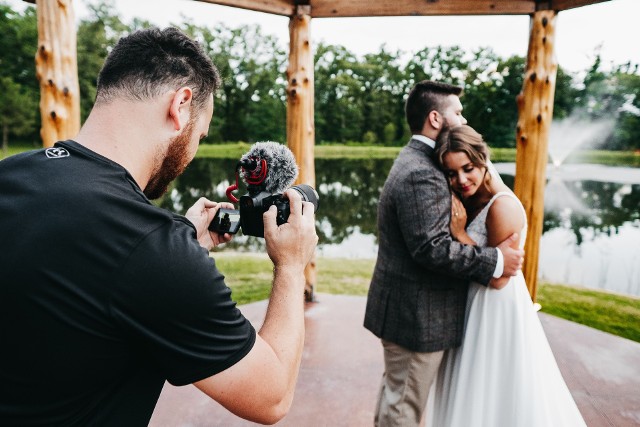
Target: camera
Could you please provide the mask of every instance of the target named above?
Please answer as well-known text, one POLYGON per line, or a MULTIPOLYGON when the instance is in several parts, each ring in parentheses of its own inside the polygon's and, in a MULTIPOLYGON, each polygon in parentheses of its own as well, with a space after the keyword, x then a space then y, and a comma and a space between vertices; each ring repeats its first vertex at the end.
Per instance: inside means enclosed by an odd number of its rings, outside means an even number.
MULTIPOLYGON (((233 203, 239 203, 239 210, 231 209, 219 209, 210 225, 209 230, 222 234, 226 233, 234 234, 241 228, 244 235, 264 237, 264 228, 263 215, 272 205, 277 207, 277 224, 281 225, 287 222, 290 214, 290 202, 283 194, 297 176, 298 170, 293 154, 286 146, 273 142, 258 142, 253 145, 249 152, 244 155, 237 164, 235 172, 235 184, 229 186, 226 191, 227 198, 233 203), (237 190, 240 175, 247 185, 247 193, 238 199, 234 196, 233 191, 237 190)), ((314 213, 318 207, 318 195, 314 188, 305 184, 289 187, 298 192, 303 201, 311 202, 314 206, 314 213)))
MULTIPOLYGON (((222 234, 227 233, 235 235, 241 226, 244 235, 260 237, 264 237, 264 229, 263 214, 272 206, 276 206, 277 210, 276 220, 278 226, 286 223, 290 214, 290 203, 287 197, 282 194, 272 194, 265 191, 261 191, 253 194, 249 193, 240 197, 239 202, 239 210, 220 208, 209 226, 209 230, 222 234)), ((303 201, 312 202, 316 211, 318 206, 318 195, 314 188, 305 184, 300 184, 290 188, 299 193, 303 201)))

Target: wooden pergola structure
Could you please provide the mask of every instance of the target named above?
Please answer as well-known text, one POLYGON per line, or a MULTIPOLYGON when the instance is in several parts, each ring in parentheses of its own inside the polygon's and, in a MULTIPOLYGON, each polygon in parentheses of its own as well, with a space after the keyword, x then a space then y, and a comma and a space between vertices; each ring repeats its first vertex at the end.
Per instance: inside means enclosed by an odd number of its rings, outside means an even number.
MULTIPOLYGON (((559 12, 610 0, 324 0, 192 0, 285 16, 289 17, 290 46, 289 63, 287 70, 288 87, 287 114, 287 143, 294 154, 300 169, 298 182, 315 186, 314 145, 314 67, 309 24, 315 18, 391 16, 480 15, 530 15, 530 34, 523 88, 517 99, 518 110, 516 170, 514 190, 524 205, 528 219, 528 227, 524 273, 532 299, 536 298, 539 243, 542 232, 544 195, 548 157, 548 139, 553 110, 557 64, 554 51, 556 19, 559 12)), ((55 141, 72 137, 80 130, 79 90, 77 75, 76 46, 76 33, 72 0, 24 0, 37 5, 39 41, 36 57, 37 74, 41 88, 42 137, 44 146, 51 146, 55 141)), ((312 296, 316 280, 315 260, 306 268, 307 296, 312 296)))

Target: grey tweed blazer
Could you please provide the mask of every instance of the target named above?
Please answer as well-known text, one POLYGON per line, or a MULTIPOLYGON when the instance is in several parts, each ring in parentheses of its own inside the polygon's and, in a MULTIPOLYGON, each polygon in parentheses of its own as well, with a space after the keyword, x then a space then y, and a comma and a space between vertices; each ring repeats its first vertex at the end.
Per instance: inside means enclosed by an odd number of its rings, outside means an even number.
POLYGON ((452 240, 449 228, 451 205, 451 194, 446 178, 433 159, 433 149, 423 142, 412 139, 403 149, 393 164, 380 196, 378 210, 378 232, 379 246, 377 260, 368 295, 364 322, 364 326, 378 337, 416 352, 431 352, 459 346, 462 338, 468 286, 470 281, 486 284, 490 281, 497 262, 497 251, 493 248, 486 248, 464 245, 452 240))

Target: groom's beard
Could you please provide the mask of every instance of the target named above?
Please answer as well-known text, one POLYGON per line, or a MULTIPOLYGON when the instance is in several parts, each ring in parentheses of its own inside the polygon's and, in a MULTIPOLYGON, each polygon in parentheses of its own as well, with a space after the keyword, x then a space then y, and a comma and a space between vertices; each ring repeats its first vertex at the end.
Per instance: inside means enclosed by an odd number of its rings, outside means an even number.
POLYGON ((192 159, 189 158, 188 149, 192 137, 194 121, 190 120, 181 134, 177 136, 171 141, 164 158, 160 164, 155 168, 149 181, 143 192, 150 199, 156 199, 165 194, 170 183, 184 171, 192 159))

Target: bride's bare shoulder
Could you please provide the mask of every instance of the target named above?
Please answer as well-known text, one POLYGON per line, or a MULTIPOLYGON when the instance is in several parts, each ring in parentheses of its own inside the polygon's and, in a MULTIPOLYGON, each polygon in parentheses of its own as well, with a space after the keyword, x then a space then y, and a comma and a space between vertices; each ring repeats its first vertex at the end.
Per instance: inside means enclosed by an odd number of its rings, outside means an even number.
POLYGON ((495 199, 489 209, 486 220, 487 228, 489 234, 497 235, 498 238, 503 238, 513 233, 519 233, 523 228, 525 224, 521 205, 517 198, 505 195, 495 199))

